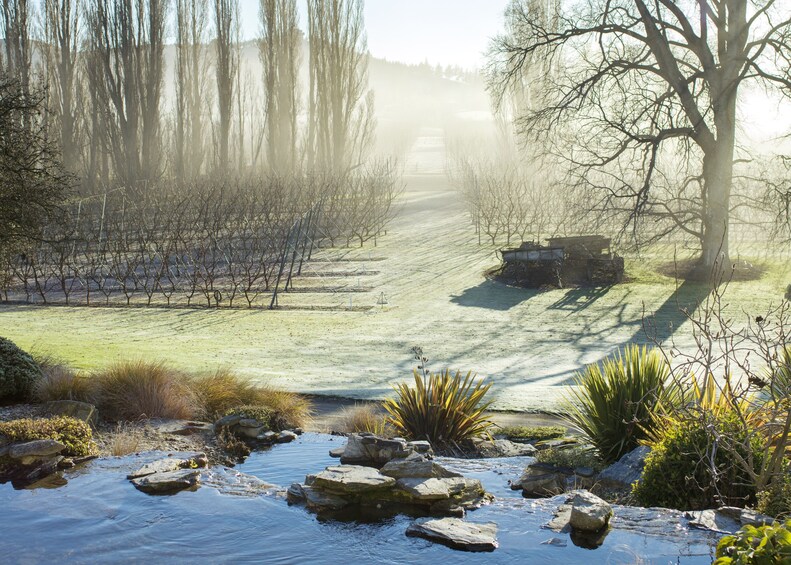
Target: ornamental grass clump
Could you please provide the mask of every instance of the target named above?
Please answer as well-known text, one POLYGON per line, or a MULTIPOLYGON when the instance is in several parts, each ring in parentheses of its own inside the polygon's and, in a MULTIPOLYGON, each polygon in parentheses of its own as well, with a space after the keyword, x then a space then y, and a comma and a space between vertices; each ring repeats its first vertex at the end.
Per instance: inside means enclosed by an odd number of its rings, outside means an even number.
POLYGON ((422 375, 418 371, 414 371, 415 386, 411 388, 405 382, 394 387, 399 398, 386 400, 383 405, 389 416, 387 420, 396 430, 398 434, 412 440, 427 440, 436 448, 442 448, 475 437, 487 434, 492 423, 484 417, 484 412, 491 406, 491 401, 483 402, 484 397, 491 387, 491 383, 485 383, 469 372, 463 377, 460 371, 453 375, 447 368, 444 372, 422 375))
POLYGON ((672 407, 678 403, 678 388, 669 382, 670 366, 657 350, 631 345, 600 363, 589 365, 575 377, 575 387, 570 388, 566 401, 567 420, 585 434, 604 462, 611 463, 638 446, 657 424, 656 419, 657 406, 672 407))
POLYGON ((396 433, 395 428, 388 422, 387 417, 380 404, 360 404, 350 408, 344 408, 340 422, 340 431, 347 433, 369 432, 381 437, 393 437, 396 433))

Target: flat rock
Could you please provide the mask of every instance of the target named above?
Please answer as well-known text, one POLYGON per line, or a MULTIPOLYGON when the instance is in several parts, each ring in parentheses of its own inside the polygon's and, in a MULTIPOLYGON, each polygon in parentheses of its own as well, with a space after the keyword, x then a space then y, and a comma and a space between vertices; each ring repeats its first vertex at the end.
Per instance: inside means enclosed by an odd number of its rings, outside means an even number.
POLYGON ((451 471, 439 464, 416 453, 402 459, 395 459, 385 464, 380 470, 381 474, 397 478, 442 478, 461 477, 461 474, 451 471))
POLYGON ((241 420, 242 420, 242 416, 237 414, 231 414, 218 419, 213 425, 215 433, 219 433, 222 429, 229 428, 238 425, 241 420))
POLYGON ((192 453, 190 454, 181 454, 177 457, 171 457, 160 459, 144 465, 126 477, 129 479, 135 479, 159 473, 164 473, 184 469, 192 469, 206 467, 208 463, 205 453, 192 453))
POLYGON ((42 439, 27 442, 14 444, 9 446, 7 455, 13 459, 21 460, 23 464, 29 464, 33 461, 39 458, 47 457, 58 454, 67 447, 63 444, 53 439, 42 439))
POLYGON ((538 450, 532 445, 528 444, 516 443, 506 439, 498 439, 494 440, 481 440, 474 443, 476 450, 480 456, 486 458, 505 457, 528 456, 534 456, 538 450))
POLYGON ((313 478, 313 486, 343 494, 358 494, 392 488, 396 484, 396 479, 383 475, 376 469, 369 467, 354 465, 341 465, 339 466, 331 466, 313 478))
POLYGON ((329 453, 330 457, 337 458, 341 458, 343 455, 345 450, 345 446, 339 446, 341 447, 334 448, 329 451, 329 453))
POLYGON ((452 493, 459 493, 463 488, 463 484, 451 479, 423 478, 402 478, 397 481, 396 485, 398 489, 404 491, 412 498, 423 501, 449 499, 452 493))
POLYGON ((415 521, 405 531, 407 536, 419 537, 448 546, 455 549, 477 552, 493 551, 498 547, 497 534, 497 527, 495 523, 472 523, 456 518, 447 518, 437 519, 423 518, 415 521))
POLYGON ((145 476, 133 479, 131 481, 136 488, 142 491, 150 494, 171 493, 190 488, 198 484, 200 480, 200 471, 196 469, 182 469, 166 472, 159 472, 145 476))
POLYGON ((557 495, 565 491, 567 474, 562 470, 551 465, 540 463, 534 463, 527 467, 522 475, 510 485, 512 490, 523 489, 523 495, 527 497, 544 497, 557 495))
POLYGON ((598 481, 606 486, 631 487, 632 484, 640 479, 645 463, 645 459, 652 449, 647 446, 639 446, 625 455, 618 461, 605 469, 598 475, 598 481))
POLYGON ((597 532, 607 527, 609 521, 613 514, 612 506, 602 499, 585 490, 574 493, 571 499, 571 511, 569 523, 573 529, 585 532, 597 532))
POLYGON ((94 425, 98 418, 96 407, 88 403, 72 400, 57 400, 45 403, 45 408, 49 414, 59 416, 68 416, 82 421, 89 424, 94 425))
POLYGON ((256 439, 263 442, 270 443, 274 443, 278 438, 278 434, 272 431, 267 431, 258 435, 256 439))
POLYGON ((402 439, 387 439, 367 433, 353 434, 348 435, 347 443, 341 458, 341 464, 356 464, 380 466, 396 458, 403 458, 412 453, 412 449, 407 447, 406 441, 402 439))
POLYGON ((349 501, 340 496, 317 489, 311 486, 296 483, 291 485, 287 492, 287 500, 292 504, 304 504, 309 508, 315 510, 339 510, 349 505, 349 501))
POLYGON ((415 440, 407 443, 407 447, 413 450, 418 453, 423 454, 433 454, 433 450, 429 442, 425 440, 415 440))
POLYGON ((161 433, 184 436, 188 436, 203 433, 208 433, 213 431, 213 425, 209 423, 196 421, 185 420, 156 419, 149 423, 152 427, 161 433))
POLYGON ((291 431, 287 430, 283 430, 277 435, 276 439, 277 443, 288 443, 297 439, 298 435, 291 431))

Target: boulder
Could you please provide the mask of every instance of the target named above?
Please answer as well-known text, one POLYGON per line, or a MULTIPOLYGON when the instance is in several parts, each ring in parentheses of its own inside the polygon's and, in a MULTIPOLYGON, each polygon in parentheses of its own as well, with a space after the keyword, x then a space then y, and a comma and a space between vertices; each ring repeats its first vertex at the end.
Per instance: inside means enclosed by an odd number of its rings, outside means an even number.
POLYGON ((259 435, 256 439, 262 442, 267 443, 272 443, 276 442, 278 438, 278 434, 272 431, 266 431, 259 435))
POLYGON ((276 438, 277 443, 288 443, 297 439, 297 434, 293 432, 288 430, 284 430, 279 433, 276 438))
POLYGON ((219 419, 213 424, 213 428, 215 433, 220 433, 224 429, 230 429, 236 426, 243 419, 241 415, 235 414, 230 414, 219 419))
POLYGON ((406 443, 408 448, 420 454, 433 455, 433 450, 429 442, 425 440, 417 440, 406 443))
POLYGON ((571 511, 569 519, 569 523, 573 529, 585 532, 598 532, 608 526, 609 521, 613 514, 612 506, 605 501, 589 492, 583 490, 575 493, 571 500, 571 511))
POLYGON ((615 487, 631 487, 632 484, 640 479, 645 463, 646 456, 650 453, 651 448, 647 446, 639 446, 625 455, 618 461, 605 469, 598 475, 598 481, 603 485, 615 487))
POLYGON ((73 400, 57 400, 45 403, 45 408, 52 416, 67 416, 77 419, 94 426, 98 419, 98 414, 96 408, 91 404, 73 400))
POLYGON ((209 462, 205 453, 192 453, 190 454, 179 454, 179 457, 171 457, 165 458, 146 464, 127 476, 130 480, 160 473, 165 473, 185 469, 193 469, 206 467, 209 462))
POLYGON ((364 432, 350 434, 343 452, 340 458, 342 464, 367 465, 379 467, 396 458, 403 458, 410 454, 413 450, 407 446, 407 442, 402 439, 387 439, 364 432))
POLYGON ((403 459, 394 459, 384 465, 380 470, 382 474, 398 479, 408 477, 437 478, 442 478, 461 477, 461 474, 451 471, 439 464, 417 453, 414 453, 403 459))
POLYGON ((473 440, 473 445, 478 455, 484 458, 509 457, 522 456, 534 456, 538 450, 532 445, 526 444, 516 443, 506 439, 487 440, 487 439, 473 440))
POLYGON ((470 523, 457 518, 445 518, 439 519, 421 518, 412 523, 406 530, 406 536, 419 537, 448 546, 455 549, 474 552, 493 551, 498 547, 497 534, 497 527, 495 523, 470 523))
POLYGON ((329 453, 330 457, 337 458, 339 458, 343 456, 345 450, 345 446, 341 446, 330 450, 329 453))
POLYGON ((290 504, 304 504, 309 508, 315 510, 339 510, 349 505, 350 501, 340 496, 320 490, 311 486, 293 483, 287 492, 287 499, 290 504))
POLYGON ((150 494, 157 494, 172 493, 196 486, 199 482, 200 478, 200 471, 196 469, 182 469, 166 472, 159 472, 141 477, 132 479, 132 483, 137 489, 150 494))
POLYGON ((8 447, 7 456, 18 461, 23 465, 29 465, 38 460, 58 454, 64 450, 66 446, 58 441, 50 439, 42 439, 21 443, 13 444, 8 447))
POLYGON ((567 474, 562 470, 551 465, 540 463, 535 463, 527 467, 527 468, 517 481, 511 483, 511 490, 523 490, 523 496, 528 497, 544 497, 557 495, 565 491, 566 487, 566 478, 567 474))
POLYGON ((313 479, 312 485, 325 490, 340 494, 360 494, 389 489, 395 485, 396 479, 383 475, 373 468, 355 465, 330 466, 324 471, 316 475, 313 479))

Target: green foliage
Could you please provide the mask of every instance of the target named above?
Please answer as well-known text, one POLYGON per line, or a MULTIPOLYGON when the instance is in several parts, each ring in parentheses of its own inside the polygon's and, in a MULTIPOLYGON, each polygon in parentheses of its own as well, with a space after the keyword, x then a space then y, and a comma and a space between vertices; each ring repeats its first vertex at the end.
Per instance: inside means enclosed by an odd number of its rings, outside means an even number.
POLYGON ((784 524, 778 521, 773 525, 765 525, 757 527, 749 525, 742 527, 737 533, 723 537, 717 545, 715 565, 786 565, 791 564, 791 520, 784 524))
POLYGON ((400 435, 415 440, 427 440, 437 448, 487 433, 492 423, 484 418, 483 414, 492 402, 483 402, 483 398, 491 387, 491 383, 477 382, 470 371, 463 377, 459 371, 454 376, 447 368, 443 373, 430 374, 424 377, 414 370, 415 387, 411 388, 403 382, 395 387, 399 399, 388 399, 382 404, 389 415, 388 422, 392 424, 400 435))
POLYGON ((18 347, 10 340, 0 337, 0 403, 15 401, 24 401, 29 398, 37 381, 41 378, 42 372, 36 363, 30 355, 18 347))
POLYGON ((501 428, 499 433, 510 440, 519 441, 539 441, 558 438, 566 434, 566 428, 559 426, 510 426, 501 428))
POLYGON ((539 451, 536 455, 536 460, 539 462, 572 469, 580 467, 589 467, 598 472, 602 470, 605 466, 594 450, 588 447, 576 446, 575 447, 557 448, 552 448, 539 451))
POLYGON ((59 416, 45 419, 21 419, 4 422, 0 422, 0 436, 5 436, 8 442, 23 442, 44 439, 53 439, 65 445, 67 449, 64 454, 70 456, 83 456, 95 454, 97 450, 92 438, 91 428, 84 422, 70 417, 59 416))
POLYGON ((763 456, 762 440, 755 434, 750 436, 735 414, 703 412, 699 417, 676 421, 675 425, 666 429, 660 440, 652 445, 652 451, 647 457, 642 477, 633 487, 633 493, 637 501, 644 506, 657 506, 688 510, 696 510, 728 505, 741 507, 755 501, 756 493, 749 474, 736 460, 752 461, 755 469, 760 467, 763 456))
POLYGON ((657 405, 672 406, 677 403, 677 388, 667 384, 670 369, 663 357, 655 350, 632 345, 599 364, 589 365, 575 377, 575 387, 570 388, 566 401, 566 411, 570 422, 584 433, 597 450, 604 461, 610 463, 632 450, 642 441, 656 424, 654 416, 657 405))
POLYGON ((787 461, 783 473, 782 479, 774 481, 768 488, 757 495, 758 503, 757 501, 756 510, 762 513, 775 517, 782 517, 786 518, 791 517, 791 474, 790 476, 787 461))
POLYGON ((255 419, 261 424, 269 430, 274 430, 273 422, 274 420, 274 412, 270 407, 258 405, 248 405, 246 406, 238 406, 227 411, 225 415, 237 415, 247 419, 255 419))

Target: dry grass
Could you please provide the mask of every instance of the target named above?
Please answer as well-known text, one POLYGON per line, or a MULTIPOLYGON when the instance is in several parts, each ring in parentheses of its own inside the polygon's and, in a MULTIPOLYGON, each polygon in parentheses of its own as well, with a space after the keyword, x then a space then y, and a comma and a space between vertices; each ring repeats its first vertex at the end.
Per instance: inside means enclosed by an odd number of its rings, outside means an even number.
POLYGON ((90 378, 79 374, 61 363, 41 365, 43 376, 34 386, 33 396, 36 401, 43 402, 62 400, 74 400, 88 402, 92 400, 93 392, 90 378))
POLYGON ((383 437, 393 437, 396 432, 395 428, 386 421, 386 414, 381 406, 377 404, 366 403, 356 405, 352 408, 344 408, 340 424, 340 431, 347 433, 370 432, 383 437))
POLYGON ((221 368, 210 374, 194 377, 190 383, 197 398, 200 406, 201 417, 212 420, 226 414, 230 409, 244 405, 259 405, 266 395, 262 389, 245 378, 240 376, 225 368, 221 368))
POLYGON ((117 363, 105 371, 97 374, 93 377, 94 399, 103 417, 117 421, 159 417, 163 418, 188 419, 193 418, 198 411, 198 400, 195 395, 186 375, 171 368, 161 362, 149 362, 138 360, 117 363))
POLYGON ((123 456, 138 452, 141 442, 141 436, 139 430, 134 429, 123 423, 119 423, 116 428, 106 446, 106 449, 114 456, 123 456))
POLYGON ((275 429, 292 429, 298 427, 305 427, 311 418, 312 408, 310 401, 305 397, 299 394, 280 390, 265 386, 259 388, 261 399, 258 404, 269 408, 272 412, 272 424, 275 429))

